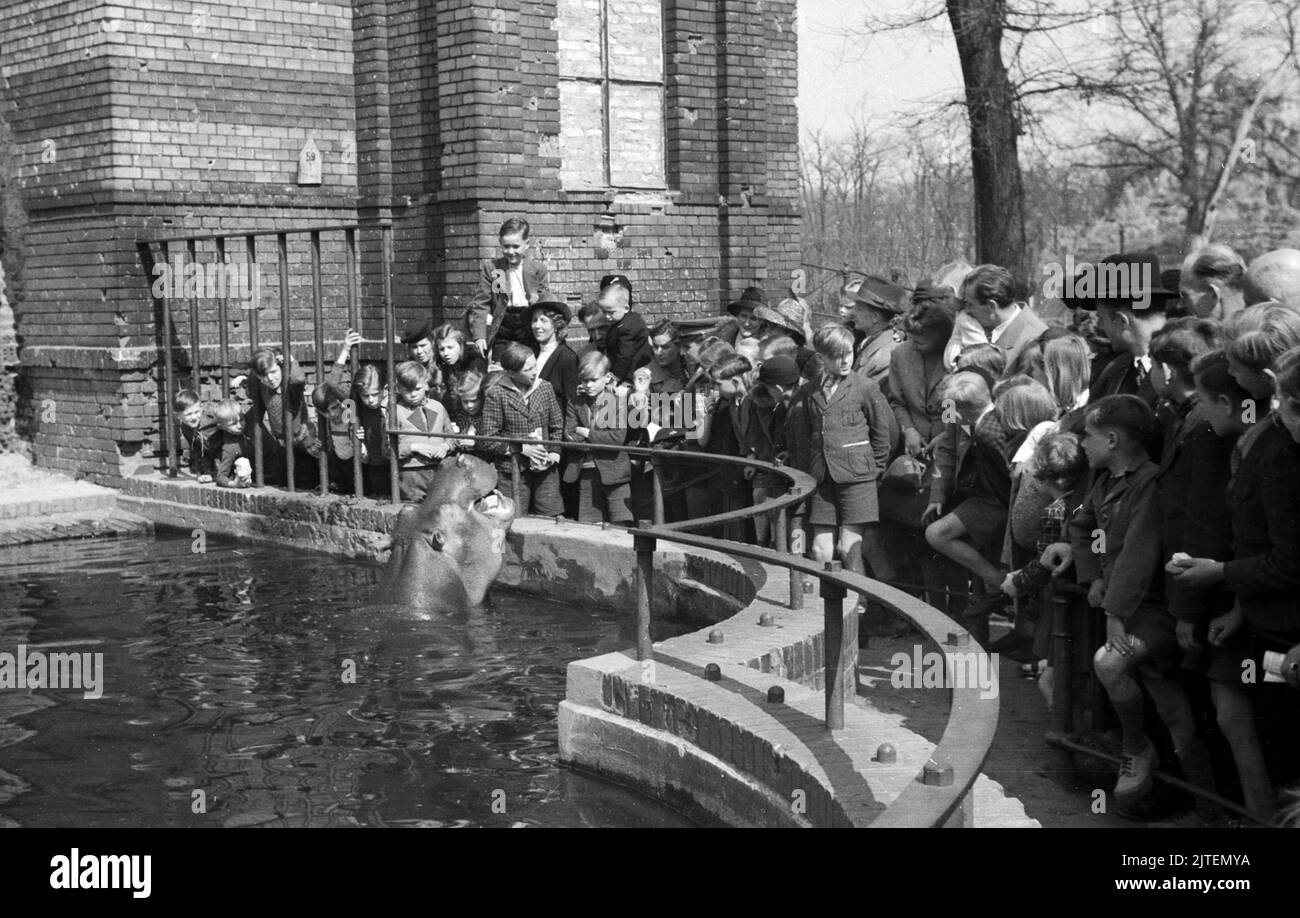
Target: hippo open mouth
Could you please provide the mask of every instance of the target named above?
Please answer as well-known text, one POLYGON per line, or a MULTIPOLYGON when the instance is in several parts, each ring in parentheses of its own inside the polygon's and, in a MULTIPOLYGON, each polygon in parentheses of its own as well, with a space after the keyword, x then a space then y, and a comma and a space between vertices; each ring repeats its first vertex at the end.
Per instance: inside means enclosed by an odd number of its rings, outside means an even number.
POLYGON ((499 521, 505 521, 513 519, 515 512, 515 506, 513 500, 504 496, 498 489, 494 489, 473 504, 476 510, 499 521))

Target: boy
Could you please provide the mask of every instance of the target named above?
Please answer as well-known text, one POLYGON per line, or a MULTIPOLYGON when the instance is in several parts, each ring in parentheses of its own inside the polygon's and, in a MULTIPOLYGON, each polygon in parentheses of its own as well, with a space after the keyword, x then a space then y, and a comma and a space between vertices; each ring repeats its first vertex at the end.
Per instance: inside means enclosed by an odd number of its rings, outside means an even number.
POLYGON ((1141 798, 1151 787, 1153 770, 1159 762, 1157 751, 1145 734, 1142 686, 1146 687, 1170 733, 1175 750, 1192 780, 1206 780, 1198 749, 1195 724, 1187 698, 1176 681, 1164 678, 1182 659, 1172 619, 1164 607, 1163 578, 1160 551, 1160 514, 1156 490, 1159 470, 1147 451, 1156 427, 1153 411, 1136 395, 1108 396, 1089 408, 1085 416, 1084 448, 1095 477, 1082 505, 1068 526, 1069 542, 1054 543, 1045 550, 1040 562, 1058 576, 1073 563, 1080 584, 1088 587, 1088 604, 1105 612, 1106 642, 1094 655, 1094 670, 1120 720, 1122 765, 1115 789, 1116 800, 1127 805, 1141 798))
MULTIPOLYGON (((755 459, 768 462, 786 457, 786 430, 788 409, 792 394, 799 384, 800 376, 795 360, 788 356, 775 356, 763 362, 759 369, 757 382, 746 399, 742 400, 736 420, 742 452, 755 459)), ((752 480, 754 505, 781 495, 785 492, 785 479, 775 473, 746 469, 744 475, 752 480)), ((754 517, 756 541, 761 545, 768 544, 771 521, 769 514, 754 517)))
MULTIPOLYGON (((314 488, 318 483, 318 459, 322 448, 313 424, 309 423, 305 396, 306 377, 300 365, 290 355, 287 386, 283 395, 281 389, 284 373, 284 357, 270 348, 260 348, 251 355, 248 367, 253 384, 248 386, 250 403, 244 418, 244 434, 250 439, 268 432, 275 441, 271 445, 264 442, 263 459, 270 467, 278 470, 276 477, 283 476, 283 466, 279 464, 286 439, 284 423, 284 395, 287 394, 295 460, 294 467, 295 486, 305 489, 314 488)), ((273 473, 264 472, 264 479, 273 473)))
POLYGON ((243 453, 242 444, 242 418, 239 402, 228 398, 219 401, 214 405, 213 412, 217 427, 213 443, 215 459, 215 479, 217 486, 225 488, 248 488, 252 484, 246 475, 241 475, 238 465, 243 453))
MULTIPOLYGON (((936 449, 936 474, 931 486, 930 502, 922 516, 926 540, 938 553, 977 577, 976 595, 991 595, 994 600, 1005 575, 987 557, 1002 544, 1011 490, 1010 459, 1012 436, 996 412, 984 376, 966 369, 951 376, 941 391, 945 413, 956 411, 960 425, 947 439, 955 441, 950 448, 936 449), (950 502, 955 507, 944 515, 944 506, 950 502)), ((993 607, 981 602, 967 613, 974 635, 983 644, 987 643, 987 615, 993 607)))
MULTIPOLYGON (((616 524, 630 524, 634 518, 630 508, 632 468, 627 453, 587 452, 575 449, 565 465, 563 481, 579 483, 578 518, 581 522, 608 522, 616 524)), ((618 416, 617 396, 608 358, 592 350, 579 360, 577 396, 568 403, 565 437, 568 441, 620 445, 626 441, 627 429, 610 422, 618 416)))
POLYGON ((792 408, 788 427, 791 459, 806 462, 804 470, 820 483, 810 498, 809 522, 813 529, 812 552, 818 563, 832 560, 837 543, 844 569, 864 574, 863 554, 866 550, 875 576, 880 576, 882 566, 888 568, 882 545, 863 545, 866 526, 879 520, 877 481, 885 469, 892 443, 890 422, 892 414, 880 388, 864 376, 852 372, 854 339, 852 331, 837 323, 828 323, 819 328, 812 341, 823 370, 820 380, 805 385, 797 411, 792 408), (796 440, 808 445, 797 451, 793 448, 796 440))
POLYGON ((180 389, 174 397, 172 406, 179 424, 179 430, 185 446, 187 468, 196 476, 199 483, 210 483, 213 479, 212 473, 213 461, 210 442, 214 434, 211 418, 205 425, 203 405, 198 395, 191 389, 180 389))
MULTIPOLYGON (((501 361, 505 373, 485 394, 480 432, 482 436, 504 437, 559 441, 563 439, 564 423, 556 398, 550 384, 539 378, 536 357, 527 346, 513 341, 502 352, 501 361)), ((561 456, 551 447, 525 443, 517 450, 521 455, 518 480, 514 482, 515 492, 512 496, 520 512, 553 517, 561 516, 563 511, 557 466, 561 456)), ((500 460, 510 453, 510 445, 498 442, 485 442, 480 447, 481 451, 500 460)), ((498 473, 507 480, 511 479, 512 469, 510 461, 499 461, 498 473)))
MULTIPOLYGON (((416 361, 406 361, 394 367, 397 401, 394 411, 394 419, 399 430, 415 432, 440 433, 450 432, 446 410, 438 401, 427 398, 432 376, 428 369, 416 361)), ((448 437, 398 436, 397 455, 399 462, 399 493, 402 500, 418 502, 423 499, 443 458, 447 455, 452 442, 448 437)))
POLYGON ((610 359, 611 371, 618 382, 631 385, 633 372, 640 367, 648 365, 653 359, 647 328, 643 319, 631 310, 631 283, 620 275, 606 277, 597 303, 609 324, 605 338, 604 352, 610 359))
POLYGON ((546 264, 528 257, 530 226, 525 218, 515 217, 504 221, 499 230, 501 256, 483 262, 479 286, 467 310, 465 318, 470 337, 482 355, 497 361, 507 345, 513 342, 528 344, 532 338, 527 319, 527 306, 549 295, 546 264))

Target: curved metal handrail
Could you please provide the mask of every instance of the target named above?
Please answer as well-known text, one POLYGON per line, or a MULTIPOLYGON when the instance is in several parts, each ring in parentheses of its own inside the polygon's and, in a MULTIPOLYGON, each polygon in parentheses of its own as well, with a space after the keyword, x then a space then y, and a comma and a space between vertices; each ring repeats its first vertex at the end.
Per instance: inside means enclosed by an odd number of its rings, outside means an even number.
MULTIPOLYGON (((785 515, 789 508, 803 502, 817 485, 810 475, 796 469, 760 460, 673 449, 583 443, 581 449, 649 457, 707 461, 775 472, 788 480, 791 492, 751 507, 673 524, 645 525, 633 531, 639 556, 649 557, 654 540, 663 539, 689 547, 717 551, 790 570, 792 607, 797 577, 810 576, 820 579, 828 607, 827 624, 841 616, 839 597, 850 591, 870 596, 917 626, 934 645, 957 652, 984 653, 968 631, 934 607, 892 586, 866 576, 840 570, 837 562, 823 567, 811 560, 785 552, 695 534, 685 530, 743 520, 778 510, 782 521, 777 533, 783 533, 785 515)), ((999 714, 997 695, 983 699, 980 686, 950 686, 952 697, 947 726, 924 772, 926 780, 911 785, 870 825, 874 827, 941 826, 960 805, 976 779, 995 735, 999 714)), ((503 437, 400 431, 403 436, 429 436, 511 444, 512 449, 527 443, 556 448, 573 448, 573 442, 503 437)), ((641 583, 639 604, 644 604, 646 641, 648 637, 649 582, 641 583)), ((828 673, 826 681, 829 720, 832 695, 841 679, 828 673)), ((649 565, 639 565, 641 578, 649 565)))

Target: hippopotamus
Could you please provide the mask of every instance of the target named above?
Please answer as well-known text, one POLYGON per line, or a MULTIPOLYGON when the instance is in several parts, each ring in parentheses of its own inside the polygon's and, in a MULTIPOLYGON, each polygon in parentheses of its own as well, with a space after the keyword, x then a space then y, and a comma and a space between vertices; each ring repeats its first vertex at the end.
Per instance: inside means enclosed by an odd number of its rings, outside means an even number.
POLYGON ((473 456, 463 454, 443 462, 436 473, 421 504, 401 510, 395 524, 390 558, 379 585, 376 601, 410 607, 426 613, 459 614, 481 604, 503 563, 504 540, 515 515, 515 503, 497 491, 497 472, 492 466, 473 456))

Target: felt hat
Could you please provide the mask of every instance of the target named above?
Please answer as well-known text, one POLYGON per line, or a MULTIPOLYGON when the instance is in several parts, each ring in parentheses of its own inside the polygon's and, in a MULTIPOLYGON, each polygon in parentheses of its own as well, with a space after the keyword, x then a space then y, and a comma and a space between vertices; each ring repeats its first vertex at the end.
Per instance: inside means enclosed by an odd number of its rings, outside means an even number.
POLYGON ((756 286, 751 286, 746 288, 739 299, 728 305, 728 311, 734 316, 742 308, 754 309, 757 314, 757 307, 766 305, 765 295, 762 289, 756 286))
POLYGON ((802 302, 793 298, 783 299, 775 308, 762 305, 755 308, 754 316, 772 326, 779 327, 793 338, 799 344, 805 344, 807 332, 806 328, 807 312, 802 302))
POLYGON ((404 327, 400 339, 403 344, 412 345, 423 339, 431 338, 431 322, 426 318, 410 319, 404 327))
POLYGON ((1111 254, 1094 265, 1083 264, 1073 279, 1073 296, 1061 296, 1068 307, 1095 310, 1099 303, 1131 308, 1137 311, 1167 312, 1179 308, 1179 292, 1166 288, 1157 256, 1150 252, 1111 254))
POLYGON ((572 321, 572 314, 566 300, 553 292, 529 305, 527 312, 527 320, 531 323, 535 311, 544 308, 560 314, 563 318, 565 326, 572 321))
POLYGON ((854 301, 883 311, 900 314, 906 311, 908 293, 907 289, 884 279, 874 276, 866 276, 853 295, 854 301))

